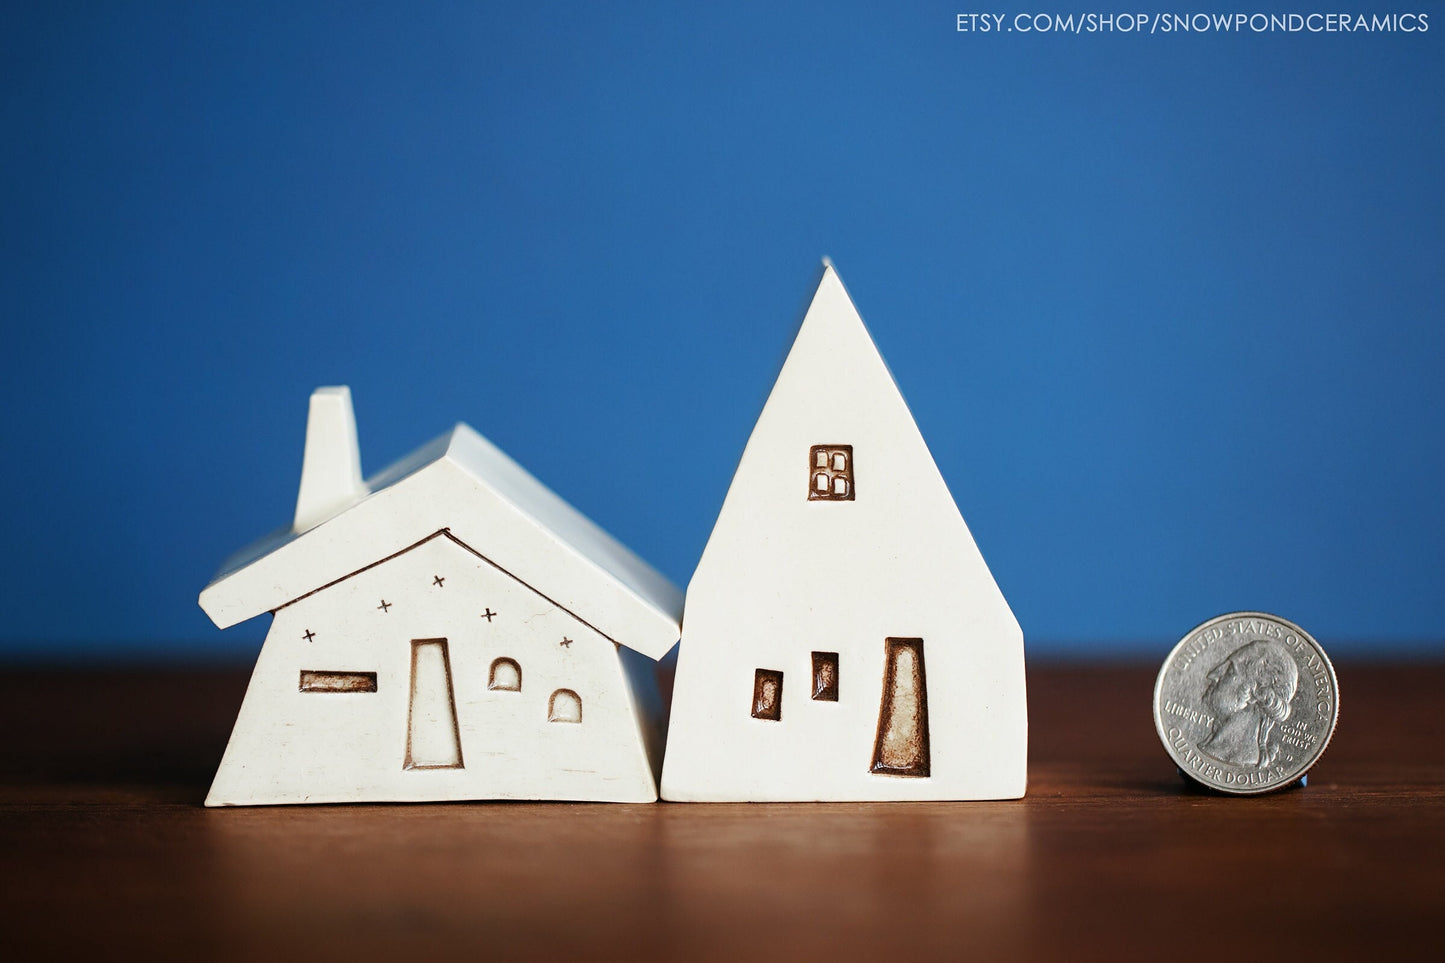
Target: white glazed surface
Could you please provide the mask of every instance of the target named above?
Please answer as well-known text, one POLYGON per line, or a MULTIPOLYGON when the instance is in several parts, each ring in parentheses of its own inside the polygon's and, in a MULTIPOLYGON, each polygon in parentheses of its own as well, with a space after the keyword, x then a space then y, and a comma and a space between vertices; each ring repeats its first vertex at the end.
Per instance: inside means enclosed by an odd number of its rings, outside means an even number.
POLYGON ((671 649, 679 633, 682 594, 657 572, 464 424, 360 485, 355 427, 349 389, 332 387, 314 393, 295 523, 235 555, 200 595, 201 606, 222 628, 269 610, 275 615, 207 805, 470 799, 655 800, 663 721, 651 662, 671 649), (303 672, 357 682, 349 673, 375 673, 375 691, 306 691, 303 672), (521 666, 521 691, 489 687, 490 666, 505 657, 521 666), (552 697, 564 689, 581 699, 581 722, 548 720, 552 697), (446 645, 424 644, 413 668, 414 643, 445 639, 446 645), (418 750, 412 766, 410 732, 418 750))
POLYGON ((980 799, 1021 797, 1026 787, 1027 721, 1022 632, 979 552, 896 386, 835 272, 829 266, 735 473, 724 506, 688 589, 662 783, 663 799, 686 801, 980 799), (924 639, 931 764, 928 778, 871 773, 888 636, 924 639), (855 501, 808 501, 808 452, 812 445, 853 445, 855 501), (753 719, 750 712, 755 669, 784 671, 781 721, 753 719), (811 699, 811 652, 839 653, 839 702, 811 699))
POLYGON ((657 797, 638 705, 613 643, 444 535, 277 611, 207 803, 217 805, 385 800, 508 799, 651 801, 657 797), (413 640, 446 638, 463 766, 455 769, 405 769, 413 640), (321 693, 299 691, 301 670, 377 672, 377 692, 321 693), (548 722, 548 699, 558 688, 576 691, 582 702, 581 724, 548 722), (521 691, 488 689, 490 667, 496 658, 513 658, 521 668, 521 691))

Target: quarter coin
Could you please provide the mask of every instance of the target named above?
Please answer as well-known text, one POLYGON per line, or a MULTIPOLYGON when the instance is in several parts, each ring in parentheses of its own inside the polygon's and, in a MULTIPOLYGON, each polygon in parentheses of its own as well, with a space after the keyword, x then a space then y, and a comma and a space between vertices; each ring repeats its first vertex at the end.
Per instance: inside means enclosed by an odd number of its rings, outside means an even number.
POLYGON ((1296 624, 1262 612, 1239 612, 1219 616, 1194 628, 1175 646, 1160 670, 1154 690, 1153 711, 1156 728, 1167 751, 1185 775, 1210 788, 1229 794, 1255 795, 1286 787, 1299 780, 1322 755, 1333 733, 1339 712, 1338 682, 1332 665, 1318 642, 1296 624))

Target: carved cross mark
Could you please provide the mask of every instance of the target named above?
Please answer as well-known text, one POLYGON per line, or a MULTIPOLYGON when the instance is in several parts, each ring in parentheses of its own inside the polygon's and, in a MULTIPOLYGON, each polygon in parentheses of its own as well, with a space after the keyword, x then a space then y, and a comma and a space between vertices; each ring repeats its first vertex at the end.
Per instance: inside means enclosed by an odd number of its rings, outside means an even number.
POLYGON ((569 647, 574 642, 569 638, 564 636, 564 637, 559 644, 563 647, 569 647))
POLYGON ((490 623, 492 620, 498 613, 493 611, 488 607, 480 617, 485 618, 490 623))
POLYGON ((303 635, 303 638, 309 643, 314 640, 315 634, 308 628, 303 635))
POLYGON ((385 613, 388 611, 392 603, 389 603, 382 599, 380 604, 377 608, 381 610, 385 613))
POLYGON ((434 576, 433 584, 438 587, 442 587, 445 580, 445 578, 440 576, 434 576))

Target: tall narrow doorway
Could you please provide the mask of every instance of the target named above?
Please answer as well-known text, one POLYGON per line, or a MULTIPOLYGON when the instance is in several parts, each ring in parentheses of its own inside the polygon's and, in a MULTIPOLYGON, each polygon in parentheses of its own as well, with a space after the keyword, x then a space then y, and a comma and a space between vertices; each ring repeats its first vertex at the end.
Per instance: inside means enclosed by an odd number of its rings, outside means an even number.
POLYGON ((885 641, 885 664, 882 695, 871 771, 876 774, 917 777, 930 776, 930 761, 926 679, 922 638, 890 638, 885 641))
POLYGON ((411 686, 405 769, 463 768, 447 645, 446 639, 420 639, 412 641, 411 686))

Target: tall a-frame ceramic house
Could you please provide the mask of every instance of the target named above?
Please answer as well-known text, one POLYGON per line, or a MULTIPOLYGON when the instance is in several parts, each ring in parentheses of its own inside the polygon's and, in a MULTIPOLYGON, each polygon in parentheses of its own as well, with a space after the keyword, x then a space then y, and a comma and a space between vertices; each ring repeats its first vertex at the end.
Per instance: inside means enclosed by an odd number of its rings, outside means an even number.
POLYGON ((274 617, 206 805, 481 799, 543 799, 654 802, 662 723, 653 663, 678 639, 682 595, 670 582, 464 424, 363 483, 350 392, 344 388, 320 388, 311 399, 303 470, 294 523, 232 558, 199 597, 202 608, 222 628, 269 611, 274 617))
POLYGON ((684 801, 1016 799, 1025 793, 1027 724, 1022 633, 960 514, 903 399, 833 267, 825 262, 822 280, 742 457, 687 594, 662 781, 663 799, 684 801))

